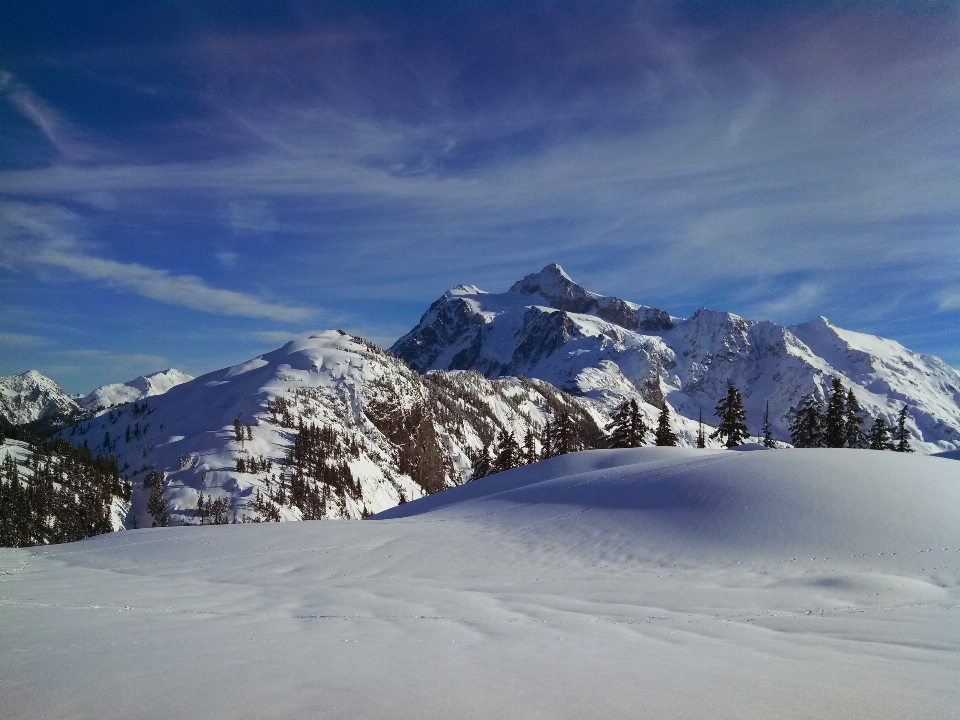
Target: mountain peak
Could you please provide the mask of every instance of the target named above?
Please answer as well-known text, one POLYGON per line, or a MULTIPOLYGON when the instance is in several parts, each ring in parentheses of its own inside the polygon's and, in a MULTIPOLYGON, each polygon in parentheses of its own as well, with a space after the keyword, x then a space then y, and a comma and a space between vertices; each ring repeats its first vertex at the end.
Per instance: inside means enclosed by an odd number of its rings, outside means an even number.
POLYGON ((577 283, 556 263, 550 263, 538 273, 529 274, 510 288, 509 292, 524 295, 540 295, 546 299, 553 308, 573 312, 586 312, 595 307, 597 296, 587 291, 577 283))

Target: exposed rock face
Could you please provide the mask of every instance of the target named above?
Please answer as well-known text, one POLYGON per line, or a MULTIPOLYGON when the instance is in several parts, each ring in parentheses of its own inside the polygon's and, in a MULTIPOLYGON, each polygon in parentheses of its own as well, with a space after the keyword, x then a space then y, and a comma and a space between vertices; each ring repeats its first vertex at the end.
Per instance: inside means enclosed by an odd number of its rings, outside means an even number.
POLYGON ((896 342, 837 328, 823 318, 792 327, 747 320, 731 313, 701 309, 688 319, 673 318, 665 311, 595 294, 578 285, 558 265, 552 264, 514 284, 507 293, 491 294, 472 286, 455 288, 433 304, 416 328, 396 342, 391 351, 421 372, 437 369, 473 369, 491 378, 512 374, 538 378, 594 400, 608 410, 629 396, 641 399, 650 422, 664 400, 678 413, 679 429, 688 434, 702 410, 705 422, 716 423, 712 410, 731 382, 743 392, 749 429, 758 431, 768 402, 776 437, 788 439, 788 412, 806 393, 826 394, 834 376, 852 389, 867 412, 892 422, 901 407, 908 404, 914 448, 930 453, 960 447, 960 373, 934 357, 915 354, 896 342))

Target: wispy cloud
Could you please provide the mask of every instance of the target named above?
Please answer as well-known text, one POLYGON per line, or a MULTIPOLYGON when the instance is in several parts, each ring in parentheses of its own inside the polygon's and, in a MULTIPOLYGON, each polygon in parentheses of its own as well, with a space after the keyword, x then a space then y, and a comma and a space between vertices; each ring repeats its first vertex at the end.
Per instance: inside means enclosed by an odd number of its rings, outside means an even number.
POLYGON ((33 348, 48 345, 50 341, 47 339, 36 335, 6 332, 0 332, 0 347, 15 348, 33 348))
POLYGON ((302 321, 312 314, 309 309, 272 303, 245 293, 211 287, 202 278, 191 275, 181 275, 135 263, 124 263, 87 254, 71 232, 60 227, 63 222, 75 222, 76 218, 62 208, 8 202, 0 204, 0 266, 10 268, 21 267, 56 267, 68 270, 80 278, 102 282, 110 287, 127 291, 164 303, 221 315, 268 319, 290 322, 302 321))

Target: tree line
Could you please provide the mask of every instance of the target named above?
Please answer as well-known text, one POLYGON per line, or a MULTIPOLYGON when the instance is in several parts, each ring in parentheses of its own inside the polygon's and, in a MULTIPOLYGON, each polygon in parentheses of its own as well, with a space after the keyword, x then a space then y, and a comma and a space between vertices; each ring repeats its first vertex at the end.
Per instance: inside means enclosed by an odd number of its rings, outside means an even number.
POLYGON ((28 450, 26 466, 22 472, 9 447, 0 469, 0 547, 23 547, 74 541, 113 530, 110 515, 113 499, 129 501, 131 496, 130 483, 119 476, 115 457, 93 456, 85 442, 77 447, 62 439, 46 440, 23 429, 7 428, 0 433, 0 444, 4 444, 7 437, 25 442, 28 450))
MULTIPOLYGON (((494 446, 488 445, 475 455, 470 479, 475 479, 567 453, 596 448, 636 448, 647 444, 648 435, 655 446, 677 446, 680 438, 672 428, 669 407, 663 402, 655 429, 647 426, 636 399, 630 399, 619 405, 599 442, 587 444, 570 428, 569 417, 562 413, 547 421, 539 435, 528 429, 521 445, 511 431, 501 430, 494 446)), ((825 404, 813 393, 807 395, 789 412, 791 443, 798 448, 857 448, 911 452, 907 427, 908 407, 903 406, 893 427, 882 416, 874 419, 865 431, 866 416, 852 389, 846 390, 838 378, 833 378, 829 400, 825 404)), ((726 393, 715 406, 715 415, 720 421, 713 433, 706 435, 701 412, 696 442, 697 448, 705 448, 707 438, 720 440, 728 449, 743 444, 750 438, 741 392, 730 382, 726 393)), ((770 420, 768 403, 764 413, 759 439, 764 446, 774 448, 776 444, 770 420)))

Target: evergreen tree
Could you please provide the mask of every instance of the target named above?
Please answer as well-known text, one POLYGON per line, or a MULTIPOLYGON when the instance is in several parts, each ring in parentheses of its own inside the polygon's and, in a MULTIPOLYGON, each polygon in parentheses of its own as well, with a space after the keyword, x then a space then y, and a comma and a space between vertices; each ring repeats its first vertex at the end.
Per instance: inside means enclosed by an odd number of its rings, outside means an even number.
POLYGON ((846 446, 846 396, 840 379, 835 377, 832 381, 831 394, 829 399, 825 416, 824 445, 831 448, 842 448, 846 446))
POLYGON ((497 445, 495 452, 495 456, 492 468, 492 473, 497 473, 512 469, 520 465, 520 448, 513 434, 505 430, 501 430, 497 445))
POLYGON ((890 438, 890 428, 883 417, 878 417, 874 422, 868 434, 869 449, 876 450, 893 450, 894 446, 890 438))
POLYGON ((486 445, 474 456, 472 464, 471 480, 479 479, 488 475, 491 471, 491 466, 489 453, 489 449, 486 445))
POLYGON ((234 422, 233 427, 234 427, 235 439, 238 444, 242 444, 244 439, 243 427, 240 421, 240 417, 237 417, 234 422))
POLYGON ((696 446, 700 449, 705 449, 706 445, 705 442, 706 438, 702 418, 702 407, 699 412, 698 429, 697 438, 697 442, 696 446))
POLYGON ((147 511, 154 518, 153 527, 165 527, 169 525, 169 518, 166 504, 164 499, 163 480, 163 475, 154 470, 150 472, 144 482, 150 486, 150 492, 147 505, 147 511))
POLYGON ((771 424, 769 418, 769 403, 767 401, 763 420, 762 433, 762 445, 769 448, 776 448, 776 442, 773 436, 771 424))
POLYGON ((721 399, 716 406, 715 413, 720 420, 718 427, 709 437, 713 438, 726 439, 725 446, 729 448, 739 445, 749 438, 749 432, 745 423, 745 413, 740 392, 729 382, 726 396, 721 399))
POLYGON ((861 426, 865 418, 862 414, 862 409, 851 387, 847 393, 844 427, 844 436, 845 446, 849 448, 864 448, 869 444, 861 426))
POLYGON ((552 456, 557 456, 566 454, 575 451, 575 440, 573 436, 574 431, 568 410, 564 408, 555 416, 554 443, 554 447, 552 451, 552 456))
POLYGON ((913 452, 909 442, 910 434, 906 427, 906 423, 908 415, 908 408, 905 404, 898 415, 897 424, 893 436, 896 443, 894 450, 898 452, 909 453, 913 452))
POLYGON ((524 464, 531 464, 537 462, 538 456, 534 434, 530 429, 528 429, 524 441, 524 445, 523 460, 524 464))
POLYGON ((636 399, 622 402, 614 414, 612 420, 607 429, 610 433, 608 440, 609 446, 613 448, 633 448, 642 446, 649 431, 640 412, 639 405, 636 399))
POLYGON ((679 441, 678 437, 671 427, 670 421, 669 406, 664 402, 661 412, 658 418, 658 424, 655 435, 656 446, 677 446, 679 441))
POLYGON ((790 412, 791 421, 790 425, 791 443, 798 448, 824 447, 824 422, 822 410, 822 403, 814 393, 810 393, 802 398, 797 408, 792 408, 790 412))
POLYGON ((548 418, 545 424, 541 444, 541 459, 544 460, 553 457, 554 439, 555 432, 553 425, 548 418))

